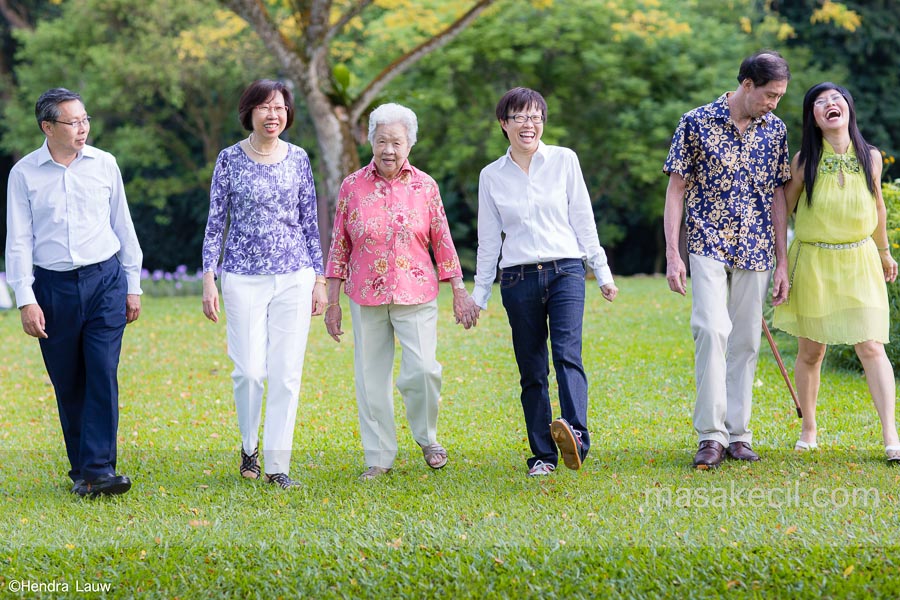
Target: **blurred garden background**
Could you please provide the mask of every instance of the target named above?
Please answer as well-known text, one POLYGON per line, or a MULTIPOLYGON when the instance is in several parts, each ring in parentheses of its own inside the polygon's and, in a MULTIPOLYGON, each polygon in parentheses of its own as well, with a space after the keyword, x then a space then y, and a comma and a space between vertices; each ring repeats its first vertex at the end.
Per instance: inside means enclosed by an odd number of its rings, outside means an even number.
MULTIPOLYGON (((755 384, 754 431, 765 460, 753 465, 728 464, 716 473, 691 470, 693 385, 688 300, 669 292, 662 278, 641 276, 665 271, 662 217, 666 179, 661 169, 680 114, 735 88, 739 61, 760 48, 775 48, 788 59, 794 78, 776 112, 788 125, 792 152, 799 148, 802 94, 823 79, 845 84, 854 95, 862 132, 882 150, 890 245, 900 247, 900 10, 895 0, 0 0, 0 239, 6 239, 6 177, 14 162, 43 142, 32 112, 38 95, 60 85, 81 92, 92 120, 90 143, 117 156, 144 256, 144 315, 126 334, 122 365, 121 463, 137 484, 131 494, 105 502, 76 501, 68 493, 58 416, 36 343, 22 332, 16 311, 0 311, 0 503, 0 592, 31 598, 16 582, 111 584, 111 590, 93 597, 273 598, 278 597, 624 597, 899 597, 897 470, 884 465, 876 417, 851 347, 830 351, 820 408, 822 450, 800 455, 791 449, 800 425, 773 358, 764 348, 755 384), (451 324, 449 289, 441 292, 441 360, 446 370, 440 430, 453 459, 448 468, 432 474, 411 446, 397 402, 403 450, 392 478, 371 487, 354 482, 362 465, 352 384, 352 340, 336 346, 316 320, 310 338, 294 453, 301 490, 291 496, 238 479, 235 469, 236 431, 224 331, 203 319, 197 295, 210 178, 218 151, 246 137, 237 120, 237 99, 248 82, 261 77, 285 79, 295 91, 298 118, 284 137, 309 151, 317 181, 322 235, 327 244, 339 179, 371 157, 365 138, 367 113, 381 102, 398 101, 417 112, 421 129, 410 160, 438 180, 467 277, 474 272, 478 173, 507 148, 494 116, 495 101, 518 84, 541 90, 550 105, 543 140, 576 150, 592 196, 597 226, 623 294, 611 306, 589 285, 585 332, 596 446, 585 469, 536 482, 524 478, 524 439, 506 318, 498 302, 469 333, 451 324), (788 504, 743 501, 753 493, 792 490, 788 504), (726 506, 696 503, 722 492, 726 506), (661 492, 694 494, 667 502, 661 492), (823 491, 832 502, 812 502, 823 491)), ((894 340, 900 339, 900 285, 889 285, 894 340)), ((789 367, 796 353, 795 339, 775 333, 789 367)), ((900 365, 900 344, 887 349, 900 365)))
MULTIPOLYGON (((474 271, 477 182, 480 169, 505 151, 506 144, 494 117, 495 101, 509 88, 521 84, 542 91, 550 106, 544 141, 571 147, 578 153, 593 201, 600 237, 617 275, 665 271, 662 217, 666 179, 661 170, 672 132, 682 113, 736 87, 736 71, 743 56, 762 48, 775 48, 787 57, 794 77, 776 113, 788 124, 792 151, 799 148, 802 95, 810 85, 826 79, 845 84, 855 96, 863 135, 885 152, 885 181, 900 177, 893 158, 900 147, 900 45, 897 0, 421 0, 0 0, 0 175, 5 199, 8 168, 43 141, 32 112, 39 93, 59 85, 81 92, 92 120, 90 142, 117 156, 149 273, 197 269, 208 206, 208 186, 217 152, 243 138, 236 111, 239 94, 250 81, 263 77, 284 79, 294 87, 299 117, 284 137, 309 151, 317 179, 324 241, 329 241, 335 191, 342 177, 371 157, 365 138, 367 113, 381 102, 394 101, 409 105, 420 117, 419 139, 410 160, 438 180, 464 266, 474 271)), ((5 238, 5 209, 0 217, 0 237, 5 238)))
MULTIPOLYGON (((736 87, 736 70, 743 57, 761 48, 774 48, 787 57, 794 77, 776 112, 788 125, 792 152, 799 148, 802 94, 813 84, 826 79, 846 85, 855 96, 860 126, 867 139, 882 149, 892 245, 900 243, 900 170, 894 158, 900 148, 900 2, 893 0, 309 0, 0 0, 0 239, 5 239, 6 178, 13 163, 43 142, 33 115, 34 100, 46 89, 60 85, 80 92, 93 119, 90 142, 116 155, 123 173, 130 207, 144 253, 145 289, 149 294, 178 295, 198 293, 197 271, 208 206, 209 182, 217 153, 246 135, 239 125, 236 107, 240 92, 252 80, 263 77, 285 79, 295 91, 298 118, 284 137, 309 151, 316 176, 323 247, 328 245, 336 191, 342 178, 372 157, 365 139, 367 112, 382 102, 397 101, 417 112, 421 130, 410 160, 438 180, 462 263, 469 276, 475 268, 478 173, 507 148, 494 116, 495 101, 510 87, 523 85, 542 91, 550 106, 543 141, 571 147, 578 153, 593 202, 600 238, 617 276, 665 272, 662 218, 666 178, 660 171, 679 115, 736 87)), ((900 291, 890 285, 895 337, 900 331, 900 291)), ((834 354, 839 364, 856 365, 852 349, 834 354)), ((898 364, 900 352, 894 343, 891 357, 898 364)))

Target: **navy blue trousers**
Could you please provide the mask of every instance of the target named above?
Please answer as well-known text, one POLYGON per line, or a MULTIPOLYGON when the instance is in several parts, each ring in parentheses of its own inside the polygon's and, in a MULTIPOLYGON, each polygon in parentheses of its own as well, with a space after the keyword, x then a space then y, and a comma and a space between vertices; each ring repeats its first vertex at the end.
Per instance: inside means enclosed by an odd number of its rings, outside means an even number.
POLYGON ((553 418, 549 392, 548 332, 558 387, 561 416, 569 422, 573 429, 580 432, 586 453, 590 445, 587 421, 588 384, 582 361, 582 335, 585 294, 585 267, 581 259, 564 259, 555 261, 504 268, 501 273, 501 295, 511 328, 513 347, 520 375, 521 399, 532 457, 527 461, 530 469, 538 459, 555 466, 558 461, 558 452, 550 432, 550 424, 553 418))
POLYGON ((73 481, 94 479, 115 473, 118 418, 118 390, 117 373, 123 333, 126 325, 126 305, 127 285, 124 272, 117 258, 113 256, 109 260, 72 271, 60 272, 35 267, 35 281, 33 287, 37 301, 44 313, 48 338, 39 340, 45 365, 55 391, 66 448, 71 468, 69 475, 73 481))

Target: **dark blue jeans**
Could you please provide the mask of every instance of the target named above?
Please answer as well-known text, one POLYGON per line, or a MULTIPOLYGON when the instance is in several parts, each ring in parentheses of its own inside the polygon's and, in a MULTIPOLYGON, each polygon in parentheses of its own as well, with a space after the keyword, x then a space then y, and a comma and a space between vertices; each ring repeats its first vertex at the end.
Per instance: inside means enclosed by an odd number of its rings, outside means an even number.
POLYGON ((71 467, 69 475, 73 481, 82 479, 90 481, 104 475, 114 474, 117 456, 116 441, 118 421, 118 388, 117 375, 122 339, 126 323, 125 309, 127 288, 124 272, 117 258, 113 256, 109 260, 72 271, 58 272, 35 268, 34 289, 37 301, 45 315, 48 338, 39 340, 43 358, 55 391, 66 448, 71 467))
POLYGON ((580 432, 586 453, 590 443, 587 427, 588 384, 582 361, 582 326, 585 296, 585 268, 581 259, 565 259, 506 268, 501 271, 501 296, 511 326, 514 351, 520 375, 521 399, 532 457, 528 459, 529 468, 538 460, 555 465, 558 461, 558 451, 549 431, 553 418, 549 392, 548 332, 558 387, 561 416, 569 422, 573 429, 580 432))

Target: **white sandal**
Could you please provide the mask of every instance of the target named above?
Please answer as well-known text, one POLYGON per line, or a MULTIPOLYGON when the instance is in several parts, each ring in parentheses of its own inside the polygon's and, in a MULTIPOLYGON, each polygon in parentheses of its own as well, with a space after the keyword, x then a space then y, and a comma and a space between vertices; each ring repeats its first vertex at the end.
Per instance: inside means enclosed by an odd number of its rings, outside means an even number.
MULTIPOLYGON (((814 450, 818 448, 817 443, 815 442, 809 442, 809 443, 799 440, 795 444, 794 451, 799 452, 805 452, 814 450)), ((898 452, 898 460, 900 460, 900 452, 898 452)), ((900 447, 897 448, 900 450, 900 447)))
POLYGON ((887 456, 887 460, 889 464, 900 464, 900 445, 890 445, 885 447, 885 451, 887 456))

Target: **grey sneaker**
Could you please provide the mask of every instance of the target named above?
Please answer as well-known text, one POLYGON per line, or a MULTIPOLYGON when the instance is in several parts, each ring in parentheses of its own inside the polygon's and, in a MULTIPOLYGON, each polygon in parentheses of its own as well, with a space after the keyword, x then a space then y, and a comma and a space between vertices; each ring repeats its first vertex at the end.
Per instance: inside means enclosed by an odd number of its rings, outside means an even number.
POLYGON ((550 475, 555 469, 555 465, 549 463, 545 463, 541 460, 537 460, 528 472, 527 477, 537 477, 550 475))
POLYGON ((284 473, 277 473, 275 474, 265 474, 265 482, 275 484, 279 486, 283 489, 291 489, 300 487, 300 482, 293 480, 284 473))

